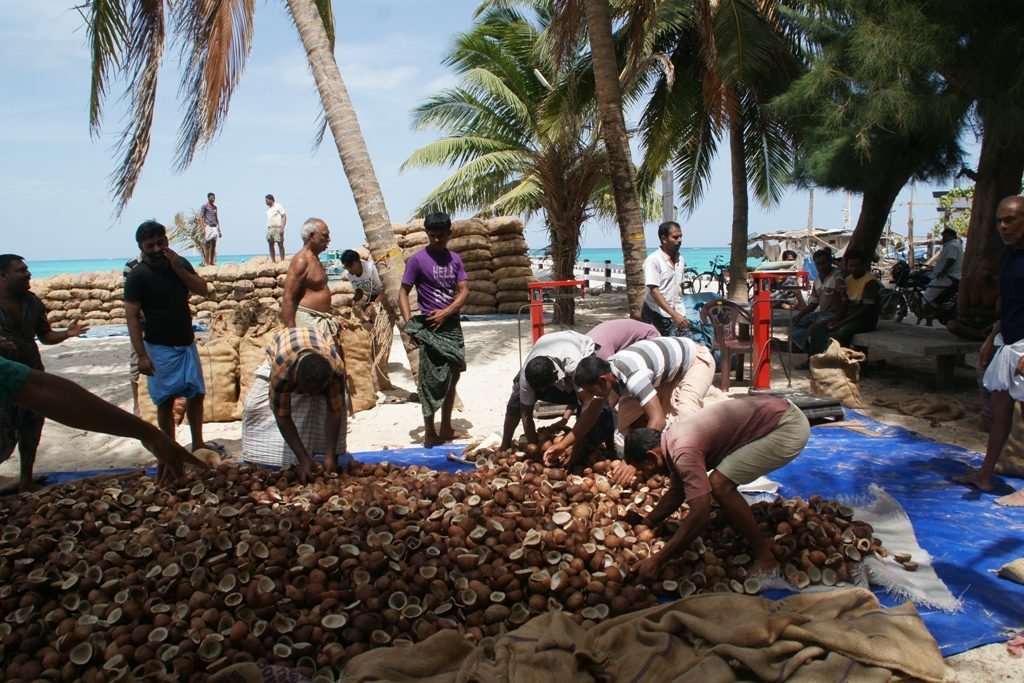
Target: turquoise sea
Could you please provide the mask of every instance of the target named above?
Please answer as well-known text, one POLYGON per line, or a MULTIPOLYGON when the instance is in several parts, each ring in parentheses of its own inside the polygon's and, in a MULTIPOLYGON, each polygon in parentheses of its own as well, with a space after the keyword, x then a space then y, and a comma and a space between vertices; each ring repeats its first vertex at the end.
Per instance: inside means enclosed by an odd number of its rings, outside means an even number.
MULTIPOLYGON (((29 260, 28 264, 33 277, 39 279, 61 274, 77 274, 86 272, 121 271, 124 264, 134 256, 124 256, 119 258, 101 259, 43 260, 29 260)), ((705 248, 683 248, 681 250, 681 255, 688 266, 700 271, 706 270, 710 261, 718 256, 726 263, 730 255, 728 247, 705 248)), ((580 251, 579 262, 587 260, 594 264, 603 264, 607 259, 614 265, 622 265, 622 254, 620 248, 585 248, 580 251)), ((257 255, 218 255, 219 264, 244 262, 257 255)), ((186 256, 197 267, 200 263, 199 256, 186 256)), ((541 250, 531 250, 531 254, 541 256, 541 250)), ((649 253, 656 249, 649 248, 649 253)))

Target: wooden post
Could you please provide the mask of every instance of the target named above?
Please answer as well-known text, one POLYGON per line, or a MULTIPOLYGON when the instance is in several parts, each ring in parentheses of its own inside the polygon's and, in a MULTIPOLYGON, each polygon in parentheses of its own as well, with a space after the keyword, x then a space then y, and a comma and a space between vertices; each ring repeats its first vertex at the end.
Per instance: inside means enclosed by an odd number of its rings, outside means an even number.
POLYGON ((584 259, 583 266, 583 281, 587 282, 587 286, 589 286, 590 262, 590 259, 584 259))
POLYGON ((610 260, 606 259, 604 262, 605 266, 605 271, 604 275, 605 279, 604 284, 604 292, 612 292, 611 275, 611 271, 610 260))

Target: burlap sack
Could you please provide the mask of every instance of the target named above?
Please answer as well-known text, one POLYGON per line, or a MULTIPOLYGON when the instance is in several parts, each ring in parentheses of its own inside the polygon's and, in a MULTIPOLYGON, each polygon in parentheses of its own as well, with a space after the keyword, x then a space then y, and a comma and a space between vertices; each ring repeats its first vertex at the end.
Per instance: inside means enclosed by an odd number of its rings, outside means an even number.
POLYGON ((428 243, 428 239, 426 233, 421 231, 416 232, 410 232, 402 236, 397 237, 398 246, 404 249, 415 247, 420 247, 424 246, 428 243))
POLYGON ((497 280, 497 287, 498 291, 507 291, 520 290, 527 291, 528 289, 527 285, 535 280, 533 277, 511 277, 497 280))
POLYGON ((490 250, 487 248, 472 248, 458 252, 463 261, 464 265, 467 263, 487 263, 489 270, 492 256, 490 250))
POLYGON ((489 249, 489 241, 484 235, 468 234, 461 237, 454 237, 450 239, 447 245, 449 249, 460 253, 466 251, 484 249, 489 249))
POLYGON ((452 221, 452 237, 456 238, 468 235, 477 235, 487 237, 488 233, 486 222, 478 218, 464 219, 452 221))
MULTIPOLYGON (((140 417, 144 420, 159 427, 157 416, 157 409, 151 398, 147 389, 145 376, 141 376, 139 382, 139 395, 140 417)), ((173 414, 175 425, 180 425, 184 421, 187 404, 186 399, 182 398, 177 398, 174 403, 173 414)))
POLYGON ((239 396, 232 419, 241 420, 243 416, 244 401, 253 381, 255 369, 267 359, 268 355, 267 349, 275 337, 276 331, 271 331, 259 336, 247 336, 242 338, 239 343, 238 353, 239 357, 239 396))
POLYGON ((529 293, 525 290, 501 290, 503 291, 498 291, 495 297, 498 303, 525 302, 529 301, 529 293))
POLYGON ((492 280, 492 274, 490 268, 490 260, 485 261, 474 261, 468 262, 464 261, 464 267, 466 271, 468 280, 492 280))
POLYGON ((497 302, 494 294, 474 291, 471 290, 466 301, 466 305, 478 306, 493 307, 497 302))
POLYGON ((493 259, 493 269, 496 271, 511 267, 517 267, 530 269, 532 275, 532 267, 530 258, 525 255, 510 255, 506 256, 499 256, 493 259))
POLYGON ((528 266, 509 266, 496 268, 493 273, 493 279, 500 281, 513 278, 530 278, 533 274, 532 268, 528 266))
POLYGON ((484 306, 464 305, 460 310, 460 314, 465 315, 479 315, 492 314, 497 312, 496 306, 484 306))
POLYGON ((528 252, 528 245, 525 240, 517 238, 511 239, 503 239, 498 241, 492 240, 490 244, 491 254, 497 257, 501 256, 524 255, 528 252))
POLYGON ((370 334, 363 326, 362 321, 350 316, 340 320, 342 324, 341 341, 353 413, 371 409, 376 405, 376 392, 373 379, 374 370, 370 334))
POLYGON ((480 292, 494 295, 497 291, 497 284, 489 279, 476 279, 468 281, 468 286, 471 292, 480 292))
POLYGON ((1024 423, 1019 405, 1015 404, 1013 412, 1013 421, 1011 432, 995 466, 995 472, 1002 475, 1013 477, 1024 478, 1024 423))
POLYGON ((240 342, 237 337, 213 338, 197 345, 206 389, 203 416, 204 422, 227 422, 235 420, 236 405, 238 400, 239 354, 237 348, 240 342))
POLYGON ((997 570, 997 574, 1002 577, 1008 579, 1017 583, 1024 584, 1024 558, 1018 558, 1004 565, 997 570))
POLYGON ((503 216, 501 217, 495 217, 487 220, 487 224, 488 232, 492 235, 522 235, 524 232, 524 226, 521 220, 514 216, 503 216))
POLYGON ((864 408, 859 392, 859 376, 860 364, 866 357, 864 353, 842 347, 836 339, 831 339, 829 347, 822 353, 811 356, 809 363, 811 386, 812 392, 839 399, 847 408, 864 408))
POLYGON ((528 315, 528 308, 524 308, 527 304, 527 302, 512 302, 508 303, 500 303, 496 306, 499 313, 510 314, 519 314, 528 315))

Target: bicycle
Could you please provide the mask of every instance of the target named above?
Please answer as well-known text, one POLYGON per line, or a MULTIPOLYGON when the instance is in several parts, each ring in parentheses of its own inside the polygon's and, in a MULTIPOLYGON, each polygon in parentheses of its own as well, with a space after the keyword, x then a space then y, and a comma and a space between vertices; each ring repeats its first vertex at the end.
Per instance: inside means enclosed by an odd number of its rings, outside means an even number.
POLYGON ((695 269, 688 267, 684 268, 681 288, 683 295, 696 293, 700 290, 695 290, 695 282, 699 276, 699 274, 695 269))
POLYGON ((728 265, 722 263, 722 256, 716 256, 714 260, 708 262, 710 270, 701 273, 693 280, 693 289, 694 293, 709 292, 716 288, 719 296, 725 297, 729 270, 728 265))

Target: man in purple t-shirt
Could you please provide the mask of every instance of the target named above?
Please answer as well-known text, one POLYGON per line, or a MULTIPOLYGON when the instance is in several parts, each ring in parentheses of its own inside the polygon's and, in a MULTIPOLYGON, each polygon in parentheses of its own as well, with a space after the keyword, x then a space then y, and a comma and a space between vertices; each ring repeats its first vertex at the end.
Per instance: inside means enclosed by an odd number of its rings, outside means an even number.
POLYGON ((624 519, 631 524, 655 528, 686 502, 689 508, 671 539, 667 541, 661 551, 640 562, 635 569, 640 581, 654 580, 667 562, 683 553, 709 525, 713 498, 718 503, 729 524, 747 540, 756 571, 774 572, 778 568, 768 540, 760 530, 748 505, 736 488, 787 464, 803 450, 809 438, 809 423, 803 412, 788 400, 769 395, 726 400, 707 407, 671 425, 663 432, 645 428, 633 429, 625 440, 625 460, 640 470, 646 479, 659 471, 670 474, 670 487, 646 517, 632 510, 624 519))
POLYGON ((469 296, 467 275, 461 258, 446 247, 451 234, 451 219, 446 213, 431 213, 424 219, 424 226, 429 244, 407 260, 399 297, 399 306, 405 324, 403 329, 420 348, 417 387, 424 419, 424 446, 430 447, 467 436, 452 429, 451 418, 459 375, 466 369, 464 341, 458 313, 469 296), (420 315, 412 316, 408 292, 416 286, 420 315), (440 427, 435 429, 434 416, 439 407, 442 412, 440 427))

